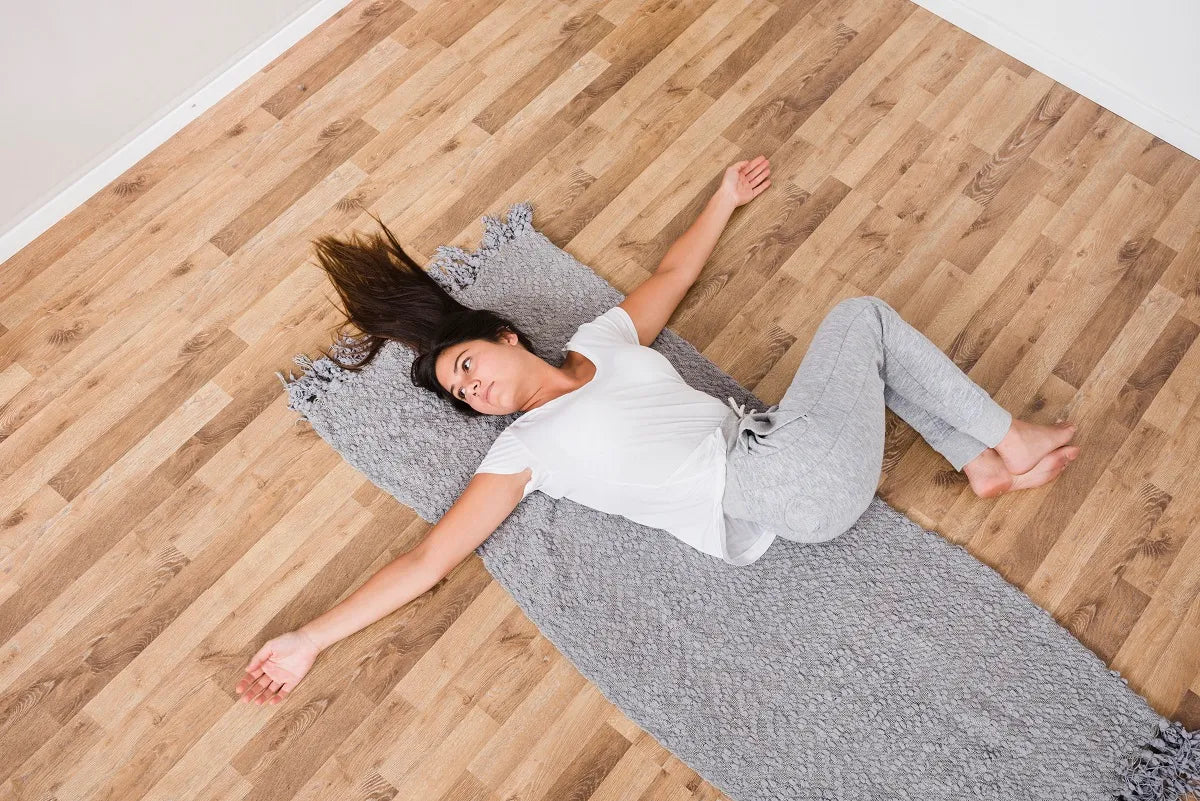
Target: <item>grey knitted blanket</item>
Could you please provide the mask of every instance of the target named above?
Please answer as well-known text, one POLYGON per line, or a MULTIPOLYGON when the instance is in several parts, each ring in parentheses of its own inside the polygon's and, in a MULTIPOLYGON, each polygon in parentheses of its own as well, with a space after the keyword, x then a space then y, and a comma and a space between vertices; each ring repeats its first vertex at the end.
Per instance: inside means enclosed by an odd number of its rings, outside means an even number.
MULTIPOLYGON (((663 531, 535 491, 477 551, 488 568, 545 636, 623 713, 734 801, 862 799, 1042 799, 1057 801, 1178 799, 1200 784, 1200 735, 1158 714, 1119 676, 1027 596, 961 547, 909 520, 877 496, 853 530, 825 544, 803 545, 780 539, 754 564, 737 568, 692 549, 663 531)), ((468 419, 408 379, 413 352, 389 342, 369 367, 359 373, 338 369, 328 358, 295 357, 303 375, 281 374, 293 408, 353 466, 428 522, 438 521, 460 494, 494 439, 517 415, 468 419)), ((431 274, 466 306, 490 308, 515 320, 529 334, 539 355, 557 366, 563 344, 578 326, 623 300, 613 287, 533 228, 531 204, 517 203, 503 221, 484 216, 484 239, 476 252, 441 246, 430 265, 431 274)), ((762 409, 765 405, 668 328, 653 344, 698 389, 762 409)), ((338 340, 334 353, 348 353, 353 340, 338 340)))

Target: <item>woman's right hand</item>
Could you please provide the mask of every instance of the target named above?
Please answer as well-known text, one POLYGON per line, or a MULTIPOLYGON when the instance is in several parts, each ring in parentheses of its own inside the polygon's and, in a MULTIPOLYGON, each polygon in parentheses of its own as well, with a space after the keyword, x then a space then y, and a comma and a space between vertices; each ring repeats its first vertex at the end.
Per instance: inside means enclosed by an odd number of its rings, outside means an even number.
POLYGON ((259 703, 279 703, 308 672, 321 649, 302 629, 285 633, 266 642, 252 658, 246 668, 246 674, 236 687, 236 692, 242 695, 240 700, 259 703))

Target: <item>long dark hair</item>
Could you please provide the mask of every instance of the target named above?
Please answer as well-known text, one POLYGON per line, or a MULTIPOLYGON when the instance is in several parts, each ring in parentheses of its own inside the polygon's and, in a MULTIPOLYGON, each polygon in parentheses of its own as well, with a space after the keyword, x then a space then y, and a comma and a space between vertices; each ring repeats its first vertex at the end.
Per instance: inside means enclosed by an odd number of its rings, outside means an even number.
POLYGON ((482 415, 461 399, 455 398, 436 379, 435 362, 445 349, 469 340, 480 339, 496 342, 505 330, 515 333, 521 345, 533 353, 533 346, 527 336, 511 321, 487 309, 472 309, 458 302, 405 252, 396 238, 377 216, 371 214, 384 233, 362 238, 356 231, 343 240, 327 234, 312 241, 320 267, 327 273, 343 303, 346 320, 363 334, 352 350, 366 355, 353 364, 345 363, 330 352, 326 357, 345 370, 359 371, 369 364, 388 340, 398 341, 418 352, 412 364, 410 380, 417 386, 435 392, 469 417, 482 415))

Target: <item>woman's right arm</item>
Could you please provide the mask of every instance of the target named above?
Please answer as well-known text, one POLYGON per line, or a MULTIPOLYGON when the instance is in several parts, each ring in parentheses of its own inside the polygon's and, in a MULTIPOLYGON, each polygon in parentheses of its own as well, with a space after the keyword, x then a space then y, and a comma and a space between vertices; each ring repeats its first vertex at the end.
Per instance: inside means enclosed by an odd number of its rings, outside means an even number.
POLYGON ((236 690, 244 700, 261 704, 280 702, 305 675, 322 649, 384 617, 430 589, 489 537, 519 504, 531 471, 527 469, 521 473, 509 474, 480 473, 474 476, 460 497, 417 546, 384 566, 340 603, 295 631, 288 632, 265 643, 251 660, 236 690))

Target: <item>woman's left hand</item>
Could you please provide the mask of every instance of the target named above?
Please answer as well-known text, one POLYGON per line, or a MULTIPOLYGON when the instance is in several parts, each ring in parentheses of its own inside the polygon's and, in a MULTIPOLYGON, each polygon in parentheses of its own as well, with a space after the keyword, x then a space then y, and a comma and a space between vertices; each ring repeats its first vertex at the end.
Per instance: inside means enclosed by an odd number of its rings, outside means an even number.
POLYGON ((770 165, 765 156, 760 156, 752 160, 740 161, 729 166, 724 173, 723 180, 718 192, 733 201, 735 208, 749 202, 770 186, 770 165))

